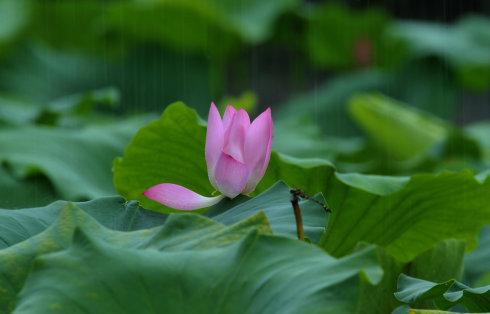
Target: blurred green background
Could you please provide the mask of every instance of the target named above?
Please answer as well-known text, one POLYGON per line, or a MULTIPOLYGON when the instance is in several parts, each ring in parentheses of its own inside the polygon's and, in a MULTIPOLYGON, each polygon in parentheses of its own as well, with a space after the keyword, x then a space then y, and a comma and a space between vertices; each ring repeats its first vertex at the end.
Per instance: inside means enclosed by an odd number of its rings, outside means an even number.
POLYGON ((329 159, 339 171, 399 175, 468 168, 484 177, 490 164, 490 3, 486 1, 355 1, 247 0, 98 0, 70 1, 0 0, 0 207, 13 208, 42 205, 57 199, 83 200, 114 194, 111 170, 112 160, 120 154, 138 128, 162 112, 167 104, 180 100, 193 107, 205 118, 211 100, 223 107, 228 103, 247 108, 253 115, 269 105, 273 110, 275 125, 275 150, 295 157, 329 159))

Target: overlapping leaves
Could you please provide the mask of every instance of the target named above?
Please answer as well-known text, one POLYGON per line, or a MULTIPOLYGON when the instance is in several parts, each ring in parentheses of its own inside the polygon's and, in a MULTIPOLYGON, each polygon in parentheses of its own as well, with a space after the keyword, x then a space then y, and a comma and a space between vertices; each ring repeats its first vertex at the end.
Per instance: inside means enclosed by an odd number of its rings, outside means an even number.
MULTIPOLYGON (((93 218, 73 204, 65 204, 62 209, 57 208, 59 216, 46 230, 22 242, 0 251, 0 288, 4 291, 0 298, 0 312, 38 313, 55 310, 73 313, 85 312, 98 313, 145 310, 169 311, 173 313, 185 313, 192 309, 201 313, 216 312, 241 312, 245 310, 272 313, 283 312, 302 313, 320 309, 326 313, 355 311, 358 291, 359 273, 374 283, 380 280, 381 273, 374 250, 368 248, 346 258, 338 260, 328 256, 323 251, 308 244, 285 238, 268 235, 270 230, 264 215, 259 213, 228 227, 206 218, 195 215, 183 215, 169 216, 163 226, 131 232, 115 231, 102 226, 93 218), (283 301, 270 303, 271 299, 283 301)), ((101 210, 107 200, 86 208, 101 210)), ((123 221, 130 222, 134 219, 128 215, 123 221)))
MULTIPOLYGON (((14 298, 19 297, 19 309, 33 311, 34 307, 43 309, 54 303, 71 310, 75 307, 96 311, 92 304, 98 303, 104 310, 113 311, 122 303, 125 307, 146 306, 141 299, 129 301, 124 296, 123 286, 126 281, 137 282, 137 294, 162 309, 180 305, 158 300, 144 286, 150 284, 166 291, 164 286, 146 272, 153 271, 173 283, 178 273, 180 282, 171 285, 196 294, 195 302, 205 311, 210 305, 200 296, 203 290, 209 291, 209 279, 193 269, 216 276, 218 282, 233 289, 227 295, 230 304, 219 309, 234 311, 250 303, 254 310, 281 311, 280 305, 249 301, 247 291, 259 289, 265 283, 246 282, 245 294, 238 296, 232 291, 239 286, 229 282, 226 276, 237 276, 238 280, 249 274, 277 268, 279 293, 285 304, 289 297, 282 285, 291 284, 292 277, 304 276, 311 286, 329 291, 330 287, 340 290, 344 297, 336 294, 325 307, 326 311, 354 311, 353 304, 383 312, 393 309, 396 305, 393 295, 396 278, 410 263, 410 274, 434 280, 446 280, 459 274, 464 247, 473 248, 480 227, 490 222, 490 208, 485 200, 490 190, 490 180, 477 179, 469 172, 415 175, 411 177, 388 177, 338 173, 330 163, 320 159, 297 159, 273 152, 267 173, 252 198, 242 196, 234 200, 225 200, 205 213, 214 220, 192 216, 169 216, 141 210, 133 202, 123 206, 118 197, 77 204, 84 212, 59 202, 44 208, 1 211, 5 253, 21 247, 23 259, 5 263, 5 267, 22 266, 23 271, 6 271, 17 276, 8 282, 19 282, 3 303, 12 308, 14 298), (317 260, 307 252, 289 252, 300 244, 292 239, 272 237, 270 241, 249 233, 250 228, 294 238, 296 229, 294 217, 290 204, 290 187, 303 189, 310 196, 322 192, 332 213, 328 220, 322 207, 311 201, 301 202, 306 233, 309 239, 335 257, 350 260, 361 254, 359 264, 372 265, 371 281, 359 281, 357 268, 338 283, 328 284, 335 276, 322 277, 323 284, 317 284, 305 268, 293 265, 290 257, 277 260, 273 267, 260 252, 278 249, 287 254, 306 256, 301 265, 317 260), (162 244, 165 250, 141 247, 141 243, 169 242, 174 250, 188 240, 180 238, 177 231, 167 231, 160 237, 147 228, 166 222, 164 227, 177 221, 181 232, 187 234, 185 219, 192 221, 192 230, 202 228, 199 234, 188 233, 197 247, 166 255, 170 246, 162 244), (70 303, 57 289, 45 289, 61 281, 72 298, 79 299, 100 275, 107 286, 98 286, 91 303, 70 303), (213 228, 230 230, 227 244, 216 248, 212 238, 213 228), (357 253, 363 242, 377 244, 377 250, 368 249, 369 253, 357 253), (379 284, 379 269, 374 266, 379 257, 386 276, 379 284), (230 269, 236 257, 245 264, 237 273, 230 269), (185 274, 201 283, 192 290, 187 283, 185 274), (368 292, 385 302, 374 307, 368 292), (237 225, 247 225, 247 231, 235 234, 237 225), (201 261, 200 266, 181 262, 180 259, 201 261), (81 279, 76 283, 66 280, 67 273, 81 279), (221 267, 221 272, 206 264, 205 259, 221 267), (102 274, 91 274, 90 269, 107 269, 102 274), (106 296, 108 288, 119 292, 113 297, 106 296), (455 262, 440 267, 443 257, 455 262), (436 265, 442 273, 436 274, 429 270, 436 265), (119 263, 123 255, 132 263, 119 263), (105 228, 94 222, 85 212, 99 221, 105 228), (291 271, 290 276, 281 272, 283 268, 291 271), (213 256, 223 258, 221 263, 214 260, 213 256), (176 264, 183 265, 179 270, 171 267, 176 264), (52 255, 44 255, 53 251, 60 251, 52 255), (258 263, 256 269, 248 263, 258 263), (207 223, 215 226, 208 230, 207 223), (41 289, 42 294, 32 292, 41 289), (70 241, 74 233, 74 244, 70 241), (264 224, 266 217, 270 224, 264 224)), ((179 183, 209 196, 212 192, 207 176, 204 158, 205 125, 195 112, 180 102, 168 107, 161 118, 140 129, 127 148, 123 156, 114 163, 114 182, 119 192, 127 199, 138 199, 144 206, 167 214, 171 210, 146 200, 140 193, 149 186, 161 182, 179 183)), ((325 295, 303 287, 306 300, 318 305, 325 300, 325 295)), ((298 306, 308 309, 302 302, 288 304, 300 313, 298 306)), ((311 245, 307 251, 321 252, 311 245)), ((326 201, 319 195, 318 202, 326 201)), ((313 264, 310 269, 319 271, 313 264)))
MULTIPOLYGON (((397 277, 410 261, 413 275, 421 275, 434 280, 451 278, 460 274, 463 251, 467 242, 467 248, 474 248, 476 236, 483 225, 490 222, 490 207, 484 199, 490 190, 490 181, 478 180, 469 172, 416 175, 412 177, 390 177, 337 173, 331 164, 321 159, 297 159, 273 152, 267 173, 257 188, 257 192, 263 191, 279 180, 283 180, 289 187, 299 188, 311 195, 322 192, 333 212, 323 233, 321 226, 326 220, 320 216, 321 206, 311 208, 303 204, 307 230, 311 227, 318 233, 309 235, 314 241, 322 234, 319 245, 334 256, 346 256, 353 253, 362 241, 379 245, 379 255, 385 256, 383 266, 388 276, 379 287, 366 286, 366 291, 378 291, 380 299, 392 298, 397 277), (448 264, 443 273, 437 274, 430 271, 432 265, 439 265, 442 261, 439 257, 453 260, 454 264, 448 264), (460 240, 446 242, 453 237, 460 240)), ((125 154, 115 165, 115 185, 125 197, 145 200, 138 194, 127 194, 127 191, 143 191, 146 187, 159 182, 172 182, 182 184, 186 179, 191 184, 201 183, 209 185, 202 156, 198 161, 196 149, 203 155, 205 128, 193 111, 180 104, 174 104, 167 109, 161 119, 142 129, 126 150, 125 154), (197 162, 201 167, 193 169, 193 176, 189 178, 184 167, 188 162, 192 168, 197 162), (151 149, 158 146, 159 154, 151 154, 151 149), (187 147, 188 142, 201 147, 187 147), (167 167, 157 168, 158 164, 171 165, 167 167), (144 171, 147 166, 153 171, 144 171), (169 138, 162 134, 173 134, 169 138), (142 175, 137 171, 142 168, 142 175)), ((262 207, 268 216, 275 231, 293 236, 295 229, 290 207, 287 188, 275 186, 262 195, 248 201, 243 197, 231 203, 224 202, 209 210, 208 215, 226 223, 239 221, 262 207), (290 217, 281 222, 281 216, 290 217)), ((381 311, 392 309, 397 303, 393 300, 377 309, 381 311)), ((169 211, 159 205, 155 209, 162 211, 169 211)), ((366 297, 363 302, 370 305, 370 299, 366 297)))

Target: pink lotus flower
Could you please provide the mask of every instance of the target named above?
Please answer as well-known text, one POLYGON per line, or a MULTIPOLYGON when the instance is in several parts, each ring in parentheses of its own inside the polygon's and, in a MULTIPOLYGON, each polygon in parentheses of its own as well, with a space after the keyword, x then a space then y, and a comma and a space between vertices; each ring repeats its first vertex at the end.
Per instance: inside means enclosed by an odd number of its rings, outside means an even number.
POLYGON ((263 112, 251 123, 247 112, 242 109, 237 111, 231 106, 227 106, 223 120, 213 102, 209 112, 206 138, 205 155, 210 183, 223 194, 215 197, 206 197, 198 194, 182 186, 170 183, 164 183, 153 186, 144 192, 145 196, 166 206, 177 209, 190 210, 212 206, 225 197, 233 198, 241 194, 247 194, 253 192, 256 186, 264 175, 269 162, 271 151, 273 125, 270 108, 263 112))

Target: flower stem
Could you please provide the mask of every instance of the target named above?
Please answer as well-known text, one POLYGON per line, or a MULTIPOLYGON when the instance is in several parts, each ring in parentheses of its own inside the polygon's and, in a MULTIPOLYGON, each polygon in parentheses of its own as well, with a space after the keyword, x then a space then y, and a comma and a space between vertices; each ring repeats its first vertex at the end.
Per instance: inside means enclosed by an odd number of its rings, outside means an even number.
POLYGON ((300 207, 299 206, 299 198, 297 194, 293 192, 293 189, 291 192, 291 202, 294 212, 296 224, 297 234, 299 240, 304 241, 304 233, 302 216, 300 207))

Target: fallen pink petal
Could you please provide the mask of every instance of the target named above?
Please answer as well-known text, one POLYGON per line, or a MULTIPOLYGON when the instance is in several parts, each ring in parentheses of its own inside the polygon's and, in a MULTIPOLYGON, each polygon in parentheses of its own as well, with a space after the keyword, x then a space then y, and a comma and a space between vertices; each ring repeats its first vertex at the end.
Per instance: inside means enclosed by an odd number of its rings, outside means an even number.
POLYGON ((193 210, 211 206, 218 203, 225 196, 205 197, 200 195, 179 185, 167 183, 163 183, 154 186, 145 191, 144 196, 173 208, 177 208, 183 210, 193 210))

